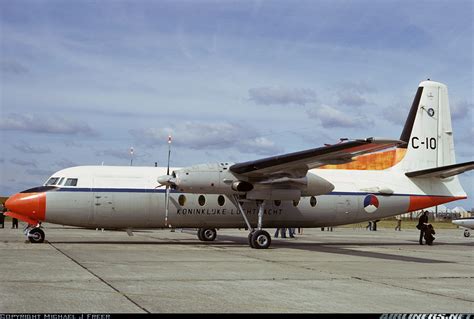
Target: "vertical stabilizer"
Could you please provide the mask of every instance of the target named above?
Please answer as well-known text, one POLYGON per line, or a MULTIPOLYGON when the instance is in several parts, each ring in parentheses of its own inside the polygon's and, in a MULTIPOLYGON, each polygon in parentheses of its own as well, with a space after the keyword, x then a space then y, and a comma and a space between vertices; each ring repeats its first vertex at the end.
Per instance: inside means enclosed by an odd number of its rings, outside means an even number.
POLYGON ((448 96, 447 86, 441 83, 430 81, 424 81, 420 83, 401 136, 400 140, 407 142, 406 146, 407 150, 406 154, 402 161, 397 164, 393 169, 400 169, 404 171, 410 171, 434 168, 444 166, 455 164, 454 146, 451 122, 451 117, 448 96))

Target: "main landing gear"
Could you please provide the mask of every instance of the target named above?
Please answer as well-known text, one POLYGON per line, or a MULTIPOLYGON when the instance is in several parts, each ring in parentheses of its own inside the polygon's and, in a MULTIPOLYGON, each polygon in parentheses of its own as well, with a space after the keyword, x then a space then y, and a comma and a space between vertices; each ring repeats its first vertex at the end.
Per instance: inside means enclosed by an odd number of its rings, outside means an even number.
POLYGON ((204 241, 213 241, 216 239, 217 233, 216 229, 214 228, 199 228, 197 233, 199 240, 204 241))
POLYGON ((41 229, 39 225, 33 227, 29 225, 24 229, 24 233, 28 238, 31 243, 43 243, 45 239, 45 234, 43 230, 41 229))
POLYGON ((271 242, 271 237, 268 232, 262 230, 262 224, 265 202, 263 201, 256 201, 259 209, 258 216, 257 229, 254 229, 250 224, 237 195, 234 195, 234 199, 245 221, 250 232, 248 236, 249 246, 256 249, 266 249, 270 246, 271 242))

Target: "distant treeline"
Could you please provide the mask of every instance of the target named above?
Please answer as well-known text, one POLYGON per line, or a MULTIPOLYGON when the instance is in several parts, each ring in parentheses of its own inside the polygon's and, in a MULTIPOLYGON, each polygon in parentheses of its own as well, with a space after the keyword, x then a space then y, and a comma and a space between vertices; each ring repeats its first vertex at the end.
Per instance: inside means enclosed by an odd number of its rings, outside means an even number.
POLYGON ((8 198, 9 197, 1 197, 0 195, 0 203, 3 204, 5 203, 8 198))

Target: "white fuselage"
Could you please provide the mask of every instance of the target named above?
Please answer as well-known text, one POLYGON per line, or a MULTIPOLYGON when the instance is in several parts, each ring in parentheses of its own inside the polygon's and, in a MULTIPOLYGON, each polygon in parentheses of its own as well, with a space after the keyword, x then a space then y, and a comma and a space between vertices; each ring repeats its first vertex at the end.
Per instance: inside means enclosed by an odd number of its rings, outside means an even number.
MULTIPOLYGON (((167 225, 165 225, 165 187, 156 182, 158 177, 166 174, 166 167, 123 167, 101 166, 83 166, 65 169, 53 174, 53 177, 78 178, 77 185, 72 187, 58 185, 58 190, 46 192, 45 222, 84 227, 125 228, 200 227, 232 228, 245 226, 245 222, 232 196, 223 194, 196 194, 171 191, 167 225)), ((398 171, 386 170, 378 171, 313 169, 309 171, 331 181, 336 186, 333 191, 325 195, 301 197, 300 202, 266 200, 263 220, 263 227, 316 227, 346 224, 379 219, 455 200, 465 195, 456 177, 442 181, 427 179, 410 179, 398 171)), ((256 225, 257 221, 258 208, 254 200, 242 203, 252 225, 256 225)))
POLYGON ((464 218, 453 220, 452 223, 459 226, 470 229, 474 229, 474 217, 469 217, 471 218, 464 218))

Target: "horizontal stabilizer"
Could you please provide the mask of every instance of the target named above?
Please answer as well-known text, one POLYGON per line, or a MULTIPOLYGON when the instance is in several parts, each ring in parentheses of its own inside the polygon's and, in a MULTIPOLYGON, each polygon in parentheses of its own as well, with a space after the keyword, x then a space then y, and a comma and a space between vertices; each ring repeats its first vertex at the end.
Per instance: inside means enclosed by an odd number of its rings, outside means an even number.
POLYGON ((474 161, 457 164, 422 170, 409 172, 406 173, 406 176, 411 177, 418 177, 425 178, 434 177, 445 178, 457 175, 470 170, 474 169, 474 161))

